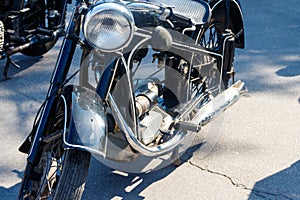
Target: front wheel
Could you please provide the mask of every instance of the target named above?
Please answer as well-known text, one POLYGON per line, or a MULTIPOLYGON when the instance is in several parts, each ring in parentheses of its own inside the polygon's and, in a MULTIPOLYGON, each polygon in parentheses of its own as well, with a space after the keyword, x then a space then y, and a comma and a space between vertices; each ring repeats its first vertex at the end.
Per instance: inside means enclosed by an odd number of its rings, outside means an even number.
POLYGON ((90 153, 82 151, 76 150, 68 150, 66 154, 66 159, 62 173, 62 175, 58 184, 58 187, 55 193, 55 199, 59 200, 60 199, 72 199, 77 200, 81 199, 81 197, 83 193, 89 166, 91 156, 90 153))
POLYGON ((66 150, 60 160, 52 156, 50 152, 43 152, 39 164, 35 168, 35 175, 31 177, 24 176, 20 190, 18 200, 40 199, 57 199, 55 200, 65 199, 80 200, 83 193, 89 166, 90 160, 90 154, 87 152, 75 150, 66 150))
POLYGON ((61 102, 60 102, 53 118, 49 123, 49 130, 48 134, 40 139, 41 144, 39 153, 34 163, 27 163, 18 198, 19 200, 44 199, 52 199, 56 200, 67 199, 77 200, 81 199, 83 192, 89 167, 91 156, 89 152, 72 149, 67 149, 63 148, 62 134, 67 129, 66 119, 66 115, 65 109, 67 105, 61 102))

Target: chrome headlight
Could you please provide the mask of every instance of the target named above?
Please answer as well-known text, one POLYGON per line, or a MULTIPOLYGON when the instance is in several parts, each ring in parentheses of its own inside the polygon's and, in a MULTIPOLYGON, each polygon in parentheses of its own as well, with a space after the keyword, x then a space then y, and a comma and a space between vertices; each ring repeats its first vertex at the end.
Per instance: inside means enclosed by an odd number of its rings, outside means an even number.
POLYGON ((102 3, 94 6, 89 10, 84 19, 84 23, 83 30, 84 35, 89 44, 94 47, 104 51, 115 51, 120 49, 126 46, 131 40, 133 35, 134 23, 133 17, 130 11, 125 7, 119 4, 113 3, 102 3))

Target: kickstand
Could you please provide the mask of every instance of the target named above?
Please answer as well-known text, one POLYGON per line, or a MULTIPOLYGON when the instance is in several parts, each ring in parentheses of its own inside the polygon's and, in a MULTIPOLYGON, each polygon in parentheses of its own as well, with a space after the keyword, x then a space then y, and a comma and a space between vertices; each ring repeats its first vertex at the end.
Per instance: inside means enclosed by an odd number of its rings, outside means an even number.
POLYGON ((13 61, 10 56, 8 56, 6 62, 4 72, 3 74, 5 79, 6 80, 10 79, 8 76, 8 72, 10 65, 11 64, 18 69, 20 69, 20 66, 13 61))
POLYGON ((173 152, 171 156, 171 159, 174 160, 173 162, 173 166, 174 165, 177 167, 181 165, 183 163, 179 156, 179 147, 176 147, 173 152))

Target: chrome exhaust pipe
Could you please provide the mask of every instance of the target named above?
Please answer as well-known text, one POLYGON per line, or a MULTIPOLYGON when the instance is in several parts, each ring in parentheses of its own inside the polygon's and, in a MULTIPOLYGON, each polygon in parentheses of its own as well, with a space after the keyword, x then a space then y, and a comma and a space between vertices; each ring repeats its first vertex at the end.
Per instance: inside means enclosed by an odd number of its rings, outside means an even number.
POLYGON ((214 98, 211 99, 207 104, 202 107, 201 107, 192 120, 193 125, 194 124, 198 124, 201 126, 203 126, 208 123, 221 113, 238 101, 243 94, 247 92, 244 82, 243 82, 239 80, 234 84, 230 87, 214 98))

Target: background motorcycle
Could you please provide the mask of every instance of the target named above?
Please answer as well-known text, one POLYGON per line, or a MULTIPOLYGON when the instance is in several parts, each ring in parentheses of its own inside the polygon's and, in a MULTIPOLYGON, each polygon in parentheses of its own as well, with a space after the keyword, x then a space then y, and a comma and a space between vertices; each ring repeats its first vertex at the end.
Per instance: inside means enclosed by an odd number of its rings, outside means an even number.
POLYGON ((12 1, 8 0, 0 0, 0 59, 7 59, 4 71, 4 76, 6 80, 8 77, 8 71, 10 64, 12 64, 19 69, 19 66, 11 60, 10 56, 16 53, 20 52, 25 55, 30 56, 38 56, 42 55, 51 49, 57 41, 58 37, 62 35, 64 30, 66 13, 66 0, 61 1, 57 0, 16 0, 12 1))
POLYGON ((203 1, 186 0, 184 4, 178 0, 124 1, 89 1, 77 0, 75 4, 68 28, 59 55, 46 99, 37 115, 32 132, 18 150, 28 154, 27 163, 19 194, 19 199, 49 198, 54 199, 80 199, 83 192, 90 161, 92 154, 105 164, 119 170, 131 172, 146 172, 161 168, 177 160, 190 145, 195 135, 201 133, 201 127, 210 122, 215 116, 234 103, 240 96, 243 90, 243 84, 240 80, 230 86, 234 76, 233 61, 235 47, 244 48, 244 33, 242 13, 239 2, 235 0, 203 1), (75 52, 80 46, 81 52, 80 68, 74 72, 70 70, 75 52))

